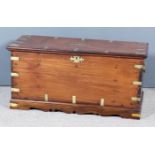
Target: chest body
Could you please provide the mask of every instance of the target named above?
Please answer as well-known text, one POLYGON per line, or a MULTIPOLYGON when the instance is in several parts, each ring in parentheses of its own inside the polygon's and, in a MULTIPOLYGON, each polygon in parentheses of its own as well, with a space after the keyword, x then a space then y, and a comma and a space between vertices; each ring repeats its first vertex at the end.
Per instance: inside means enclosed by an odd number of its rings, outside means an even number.
POLYGON ((71 113, 73 112, 80 113, 91 113, 103 115, 115 115, 132 118, 139 118, 140 116, 142 99, 143 94, 142 89, 142 76, 144 69, 144 60, 146 56, 147 48, 147 44, 143 43, 117 42, 94 40, 86 40, 62 38, 31 36, 24 36, 10 45, 8 48, 11 52, 11 61, 12 67, 11 71, 12 81, 12 91, 11 108, 26 109, 38 109, 46 111, 53 111, 58 110, 71 113))

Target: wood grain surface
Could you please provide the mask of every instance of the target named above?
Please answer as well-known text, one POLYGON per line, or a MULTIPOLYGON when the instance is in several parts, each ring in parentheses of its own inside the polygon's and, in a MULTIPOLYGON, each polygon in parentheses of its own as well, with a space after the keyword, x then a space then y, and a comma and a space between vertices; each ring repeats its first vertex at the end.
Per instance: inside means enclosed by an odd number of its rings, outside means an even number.
POLYGON ((74 53, 74 52, 90 54, 98 54, 116 56, 125 56, 130 57, 128 56, 137 57, 143 57, 143 58, 147 57, 148 45, 148 43, 131 42, 123 41, 119 41, 99 40, 89 39, 69 38, 55 37, 41 36, 37 36, 25 35, 27 36, 22 36, 17 40, 8 45, 8 50, 12 50, 25 51, 25 50, 33 52, 33 51, 37 52, 46 53, 46 52, 53 53, 61 54, 62 52, 69 53, 74 53))
POLYGON ((11 102, 12 104, 15 103, 15 105, 13 108, 10 103, 10 108, 12 109, 29 110, 35 109, 42 110, 46 112, 50 111, 53 112, 57 112, 61 111, 67 113, 87 114, 94 114, 104 116, 119 116, 123 118, 129 118, 136 119, 140 119, 141 115, 141 113, 140 109, 132 109, 120 107, 106 106, 104 108, 100 107, 102 106, 92 105, 74 104, 58 102, 48 102, 40 101, 24 100, 12 99, 11 102))
POLYGON ((142 80, 144 60, 147 56, 148 48, 148 44, 144 43, 119 41, 97 40, 72 38, 63 38, 40 36, 35 36, 25 35, 8 45, 7 49, 11 51, 11 56, 12 66, 11 70, 12 82, 12 97, 10 107, 13 109, 38 109, 46 111, 53 111, 58 110, 71 113, 89 113, 110 116, 108 115, 139 119, 141 111, 143 95, 142 90, 142 80), (75 57, 81 61, 75 61, 75 57), (139 67, 135 69, 135 65, 139 67))
POLYGON ((13 98, 18 99, 24 99, 40 101, 44 101, 44 95, 48 94, 49 101, 72 103, 72 96, 77 96, 77 104, 92 104, 100 105, 100 99, 104 97, 105 105, 123 107, 134 108, 140 105, 131 102, 131 97, 135 96, 139 96, 139 86, 132 85, 134 80, 138 81, 139 79, 140 70, 135 69, 134 66, 136 64, 142 64, 144 63, 142 59, 132 59, 116 58, 108 57, 92 56, 80 55, 84 58, 84 62, 77 64, 70 61, 70 57, 74 55, 41 54, 24 52, 13 52, 12 55, 17 56, 21 59, 18 61, 14 61, 12 65, 12 72, 19 73, 19 77, 12 78, 12 87, 21 89, 19 93, 13 93, 13 98))

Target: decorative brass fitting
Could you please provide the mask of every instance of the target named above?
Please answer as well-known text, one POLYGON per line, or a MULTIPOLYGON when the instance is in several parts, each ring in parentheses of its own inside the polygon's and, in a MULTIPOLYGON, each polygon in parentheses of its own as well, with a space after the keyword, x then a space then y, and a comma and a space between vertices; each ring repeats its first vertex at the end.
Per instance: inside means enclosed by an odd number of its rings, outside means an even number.
POLYGON ((72 61, 74 63, 81 63, 85 60, 81 57, 79 56, 72 56, 71 58, 70 56, 70 61, 72 61))

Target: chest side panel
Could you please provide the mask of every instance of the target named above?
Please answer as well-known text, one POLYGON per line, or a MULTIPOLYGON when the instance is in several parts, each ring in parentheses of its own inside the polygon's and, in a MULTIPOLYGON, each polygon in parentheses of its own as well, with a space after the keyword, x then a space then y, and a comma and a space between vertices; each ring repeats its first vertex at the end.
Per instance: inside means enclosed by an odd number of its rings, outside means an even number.
POLYGON ((12 52, 12 56, 19 57, 19 61, 12 61, 12 72, 20 74, 18 75, 20 76, 12 78, 12 88, 19 88, 21 92, 12 93, 12 97, 15 99, 23 99, 43 101, 48 94, 48 101, 64 102, 71 103, 72 101, 72 96, 76 96, 76 100, 77 104, 83 103, 88 104, 99 104, 100 100, 104 98, 105 105, 110 106, 114 106, 135 107, 136 105, 131 103, 131 98, 138 95, 139 91, 139 85, 132 84, 135 81, 139 81, 140 77, 140 71, 134 67, 136 65, 134 64, 143 65, 143 59, 133 59, 110 57, 105 57, 89 55, 80 55, 85 60, 80 63, 73 63, 70 58, 76 55, 70 54, 58 54, 48 54, 20 52, 12 52))

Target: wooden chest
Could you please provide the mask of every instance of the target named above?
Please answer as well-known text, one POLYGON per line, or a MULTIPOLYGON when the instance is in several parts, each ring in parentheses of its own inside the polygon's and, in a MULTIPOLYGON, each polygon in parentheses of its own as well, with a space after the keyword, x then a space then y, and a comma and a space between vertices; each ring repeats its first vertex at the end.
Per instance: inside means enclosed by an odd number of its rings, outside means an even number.
POLYGON ((61 111, 69 113, 92 114, 97 114, 107 116, 120 116, 126 118, 132 118, 139 119, 140 117, 143 93, 142 90, 142 74, 144 70, 144 59, 147 57, 148 43, 127 42, 83 39, 63 38, 36 36, 23 36, 11 44, 6 48, 11 51, 12 73, 11 72, 12 80, 12 98, 9 106, 13 109, 38 109, 46 111, 61 111))

